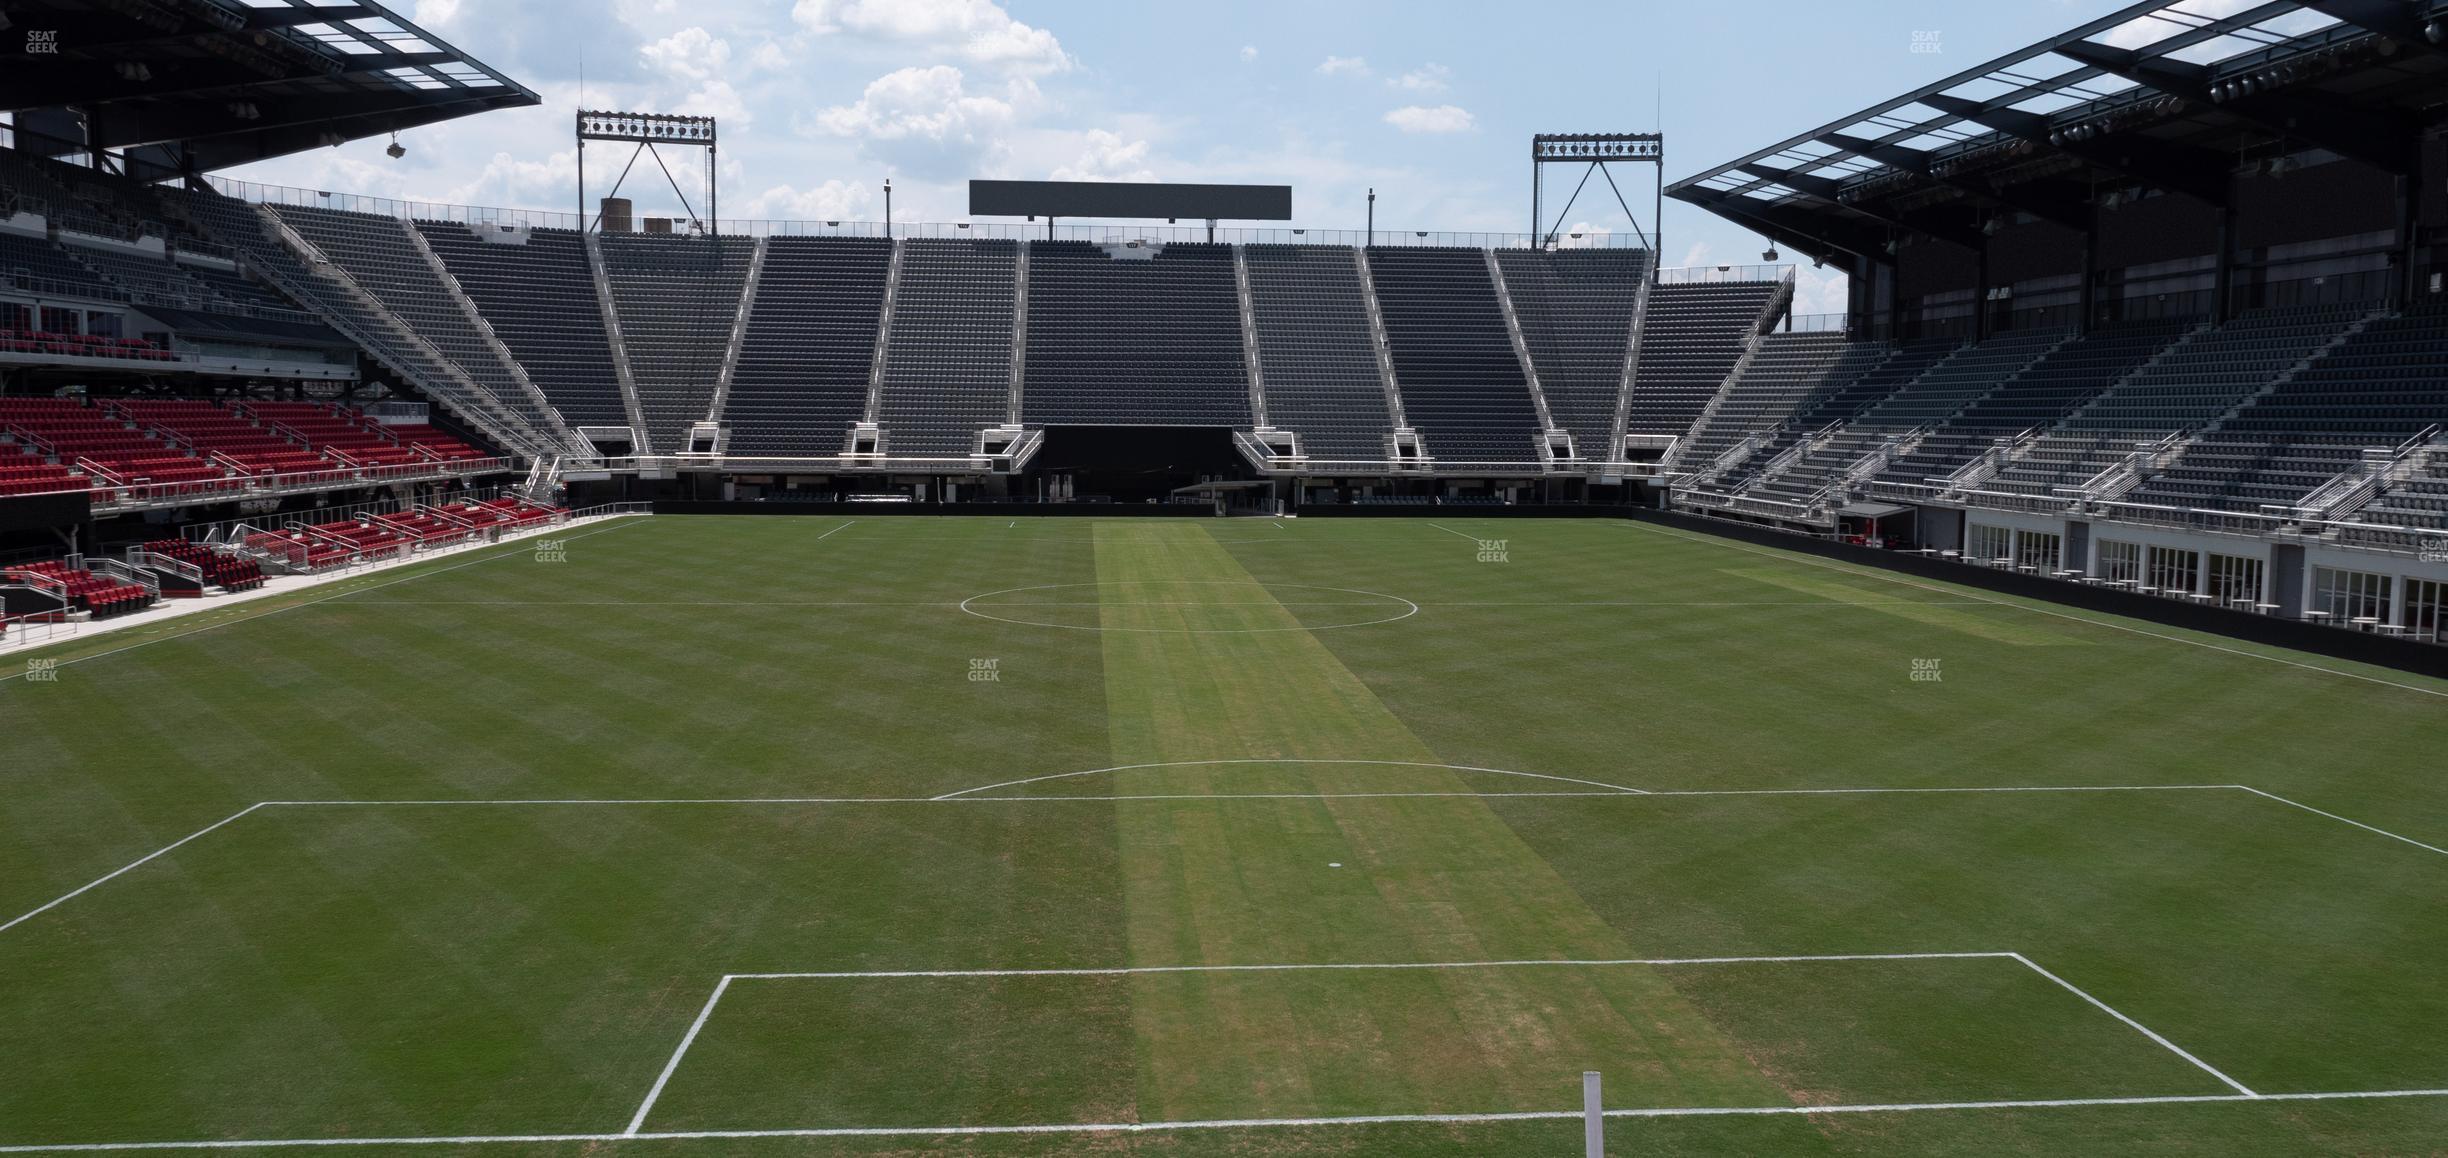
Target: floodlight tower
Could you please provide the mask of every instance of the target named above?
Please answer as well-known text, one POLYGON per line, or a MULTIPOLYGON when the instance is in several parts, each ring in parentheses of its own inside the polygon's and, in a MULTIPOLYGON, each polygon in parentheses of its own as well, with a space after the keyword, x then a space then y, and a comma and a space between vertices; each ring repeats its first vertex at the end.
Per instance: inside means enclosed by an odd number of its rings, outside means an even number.
POLYGON ((616 194, 640 154, 652 154, 694 224, 700 224, 708 235, 718 232, 717 124, 714 117, 580 110, 575 119, 578 159, 580 221, 582 230, 591 228, 585 178, 585 145, 588 140, 626 141, 638 144, 608 196, 616 194), (655 148, 658 143, 704 148, 705 154, 705 195, 710 207, 705 221, 699 222, 687 197, 655 148))
MULTIPOLYGON (((1533 243, 1542 247, 1553 241, 1560 226, 1592 173, 1603 175, 1640 239, 1656 255, 1662 247, 1663 141, 1662 133, 1580 133, 1572 134, 1538 134, 1533 136, 1533 243), (1643 231, 1611 174, 1610 163, 1632 163, 1653 166, 1653 231, 1643 231), (1542 226, 1543 167, 1556 163, 1588 165, 1574 191, 1553 225, 1542 226)), ((1654 258, 1650 264, 1653 270, 1658 263, 1654 258)))

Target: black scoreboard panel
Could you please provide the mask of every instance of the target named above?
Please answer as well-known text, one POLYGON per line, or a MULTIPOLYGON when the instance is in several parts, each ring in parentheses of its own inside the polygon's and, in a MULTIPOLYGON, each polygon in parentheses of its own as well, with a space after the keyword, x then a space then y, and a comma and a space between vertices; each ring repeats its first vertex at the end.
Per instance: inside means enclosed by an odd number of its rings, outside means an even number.
POLYGON ((1200 220, 1287 221, 1291 219, 1291 186, 1037 181, 971 180, 969 213, 979 216, 1200 220))

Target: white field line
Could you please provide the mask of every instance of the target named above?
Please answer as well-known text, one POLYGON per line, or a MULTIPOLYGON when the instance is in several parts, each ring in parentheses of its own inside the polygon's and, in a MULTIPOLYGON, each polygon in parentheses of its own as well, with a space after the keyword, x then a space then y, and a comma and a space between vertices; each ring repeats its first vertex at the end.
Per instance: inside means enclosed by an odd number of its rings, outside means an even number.
POLYGON ((1798 788, 1770 789, 1646 790, 1641 795, 1667 797, 1700 796, 1796 796, 2018 793, 2069 793, 2234 790, 2251 791, 2240 784, 2179 784, 2172 785, 1972 786, 1798 788))
POLYGON ((1643 790, 1591 780, 1490 768, 1414 761, 1362 760, 1345 759, 1309 760, 1282 758, 1278 759, 1238 759, 1182 761, 1136 764, 1046 775, 963 789, 932 798, 946 800, 1003 789, 1056 780, 1124 771, 1157 768, 1265 764, 1357 765, 1432 768, 1468 772, 1480 772, 1608 789, 1621 794, 1643 794, 1643 790))
MULTIPOLYGON (((1821 608, 1987 606, 1988 601, 1850 600, 1823 599, 1794 601, 1602 601, 1418 602, 1420 608, 1821 608)), ((352 606, 652 607, 825 607, 848 608, 899 607, 958 607, 961 600, 926 601, 743 601, 709 600, 665 601, 621 600, 586 601, 438 600, 353 601, 352 606)), ((1296 607, 1387 607, 1383 602, 1345 601, 1330 602, 1278 601, 1239 603, 1177 602, 1080 602, 1035 602, 999 605, 1017 608, 1070 607, 1220 607, 1267 606, 1296 607)))
MULTIPOLYGON (((593 798, 443 799, 405 800, 266 800, 254 804, 0 925, 2 933, 257 810, 274 807, 387 807, 815 805, 963 803, 1068 803, 1146 800, 1326 799, 1417 796, 1590 798, 1597 797, 1818 796, 2008 793, 2077 793, 2229 790, 2248 793, 2431 852, 2448 856, 2445 849, 2244 785, 1986 786, 1676 790, 1644 790, 1523 773, 1445 765, 1423 765, 1592 784, 1609 790, 1511 793, 1167 794, 1109 796, 977 796, 1000 787, 1089 774, 1073 773, 971 788, 930 797, 593 798)), ((1190 763, 1335 763, 1343 761, 1253 760, 1190 763)), ((1387 761, 1347 761, 1352 763, 1401 764, 1387 761)))
POLYGON ((2162 1047, 2248 1098, 2260 1098, 2259 1094, 2168 1039, 2016 951, 2008 955, 2031 970, 2143 1035, 2162 1047))
POLYGON ((842 530, 846 529, 856 522, 853 520, 831 529, 816 537, 816 541, 821 541, 842 530))
POLYGON ((0 933, 61 905, 89 891, 239 819, 265 806, 261 801, 160 848, 84 885, 0 925, 0 933))
POLYGON ((1461 532, 1434 522, 1430 522, 1426 525, 1450 534, 1470 539, 1475 543, 1483 543, 1487 541, 1476 536, 1461 532))
POLYGON ((2006 951, 1901 953, 1761 955, 1631 959, 1526 959, 1438 962, 1340 963, 1305 963, 956 970, 830 971, 744 973, 727 975, 725 980, 823 980, 1033 977, 1344 971, 1395 971, 1541 968, 1578 968, 1889 961, 2020 959, 2018 954, 2006 951))
POLYGON ((629 1123, 625 1133, 632 1136, 637 1134, 680 1062, 703 1028, 733 979, 728 974, 718 982, 629 1123))
MULTIPOLYGON (((345 597, 431 577, 482 563, 515 557, 528 552, 521 550, 510 550, 364 586, 350 586, 330 594, 261 612, 200 625, 190 630, 143 640, 126 646, 88 655, 58 660, 58 665, 62 667, 117 655, 154 644, 187 638, 231 624, 251 622, 301 608, 315 606, 345 597)), ((609 516, 620 521, 568 537, 564 541, 572 541, 645 523, 652 516, 634 515, 609 516)), ((0 676, 0 682, 22 678, 23 671, 0 676)), ((412 559, 397 565, 402 568, 413 566, 420 561, 412 559)), ((525 543, 524 538, 512 542, 525 543)))
POLYGON ((2354 820, 2258 789, 2239 785, 2244 791, 2308 812, 2361 829, 2437 854, 2448 855, 2448 850, 2403 836, 2359 821, 2354 820))
MULTIPOLYGON (((1583 1111, 1574 1109, 1470 1114, 1415 1114, 1022 1125, 851 1128, 482 1135, 378 1138, 309 1138, 252 1141, 232 1140, 0 1145, 0 1154, 34 1154, 406 1146, 529 1145, 545 1143, 605 1143, 780 1138, 939 1137, 1068 1134, 1141 1134, 1217 1130, 1416 1124, 1445 1125, 1582 1119, 1583 1111)), ((2264 1094, 2255 1099, 2238 1094, 2222 1094, 1745 1107, 1622 1108, 1602 1111, 1609 1118, 1715 1117, 1720 1116, 1875 1114, 2064 1108, 2434 1098, 2448 1097, 2448 1088, 2264 1094)))
MULTIPOLYGON (((2247 651, 2038 606, 1973 595, 1977 602, 2034 613, 2319 673, 2353 679, 2446 699, 2448 691, 2408 684, 2369 675, 2329 668, 2251 651, 2247 651)), ((1947 595, 1971 594, 1819 559, 1752 547, 1747 544, 1679 532, 1628 521, 1619 524, 1642 531, 1797 564, 1815 566, 1858 577, 1875 579, 1947 595)))

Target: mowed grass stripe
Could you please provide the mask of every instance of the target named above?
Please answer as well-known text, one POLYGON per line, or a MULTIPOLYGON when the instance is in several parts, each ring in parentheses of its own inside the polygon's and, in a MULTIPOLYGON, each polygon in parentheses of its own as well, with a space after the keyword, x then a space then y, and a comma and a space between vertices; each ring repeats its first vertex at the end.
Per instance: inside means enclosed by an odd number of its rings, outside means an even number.
MULTIPOLYGON (((1357 1112, 1478 1112, 1569 1107, 1579 1068, 1603 1065, 1625 1075, 1624 1097, 1670 1103, 1775 1104, 1782 1097, 1650 969, 1595 975, 1458 970, 1414 976, 1322 975, 1298 985, 1232 974, 1143 975, 1131 979, 1141 1118, 1278 1117, 1357 1112)), ((1628 956, 1628 945, 1479 799, 1117 802, 1132 964, 1302 963, 1628 956)), ((1100 524, 1096 549, 1104 625, 1103 643, 1108 721, 1118 764, 1269 756, 1434 761, 1435 755, 1309 633, 1283 608, 1201 528, 1100 524), (1191 590, 1231 608, 1183 606, 1191 590), (1276 629, 1229 634, 1219 626, 1276 629)), ((1468 791, 1469 783, 1449 771, 1417 769, 1422 789, 1468 791)), ((1337 773, 1317 770, 1323 791, 1337 773)))

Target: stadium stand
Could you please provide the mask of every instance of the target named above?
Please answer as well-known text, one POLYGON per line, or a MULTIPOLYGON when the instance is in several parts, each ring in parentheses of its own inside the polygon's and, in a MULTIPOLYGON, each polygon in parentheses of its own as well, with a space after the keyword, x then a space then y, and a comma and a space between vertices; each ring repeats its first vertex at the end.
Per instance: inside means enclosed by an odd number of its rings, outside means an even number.
POLYGON ((1705 410, 1680 451, 1678 460, 1690 474, 1709 474, 1719 461, 1755 435, 1778 427, 1810 400, 1839 382, 1850 382, 1877 365, 1890 352, 1882 343, 1850 343, 1840 331, 1765 334, 1756 357, 1730 382, 1714 406, 1705 410))
POLYGON ((266 578, 257 561, 236 553, 181 539, 161 539, 142 543, 140 551, 190 565, 201 572, 206 582, 226 592, 242 592, 260 588, 266 578))
POLYGON ((113 574, 98 574, 79 558, 8 565, 0 570, 0 579, 31 581, 65 594, 71 610, 82 612, 95 619, 109 618, 140 611, 153 605, 157 598, 156 593, 137 583, 113 574))
POLYGON ((1896 457, 1874 480, 1874 484, 1914 486, 1938 483, 2007 440, 2037 435, 2160 352, 2190 327, 2189 323, 2152 322, 2104 329, 2053 349, 1988 396, 1975 401, 1941 422, 1909 451, 1896 457))
POLYGON ((887 239, 778 237, 769 240, 757 292, 721 421, 729 430, 729 451, 744 455, 811 456, 841 454, 852 426, 864 418, 892 247, 887 239))
POLYGON ((1345 247, 1252 245, 1245 248, 1260 366, 1270 425, 1297 433, 1303 452, 1312 460, 1378 462, 1389 460, 1392 425, 1352 251, 1345 247))
POLYGON ((1441 462, 1537 464, 1541 437, 1535 409, 1480 250, 1444 247, 1401 247, 1371 251, 1368 265, 1386 330, 1405 417, 1423 436, 1428 455, 1441 462))
POLYGON ((521 372, 503 359, 452 287, 445 283, 420 251, 408 224, 398 218, 284 205, 275 210, 287 224, 336 264, 361 288, 403 320, 496 401, 535 430, 549 429, 555 422, 528 394, 521 372))
POLYGON ((2162 472, 2130 493, 2137 503, 2253 511, 2264 505, 2290 506, 2356 465, 2366 450, 2389 451, 2411 439, 2428 438, 2448 416, 2448 366, 2443 366, 2438 351, 2448 347, 2448 310, 2433 307, 2375 321, 2316 357, 2299 373, 2281 376, 2227 418, 2214 422, 2162 472))
POLYGON ((1014 327, 1018 242, 1000 240, 912 239, 902 242, 902 266, 880 392, 878 415, 885 452, 900 458, 954 457, 972 453, 980 430, 1005 423, 1010 416, 1012 339, 1014 327))
POLYGON ((613 304, 633 374, 649 445, 657 454, 683 450, 692 424, 709 419, 735 318, 757 244, 752 238, 610 233, 600 236, 600 252, 615 300, 613 304))
POLYGON ((1023 366, 1022 415, 1027 425, 1096 425, 1250 427, 1252 421, 1232 252, 1227 246, 1179 243, 1155 248, 1152 256, 1122 256, 1092 242, 1032 241, 1030 245, 1026 348, 1023 366))
POLYGON ((1781 470, 1760 478, 1745 494, 1779 502, 1805 504, 1818 499, 1853 475, 1883 469, 1887 462, 1911 453, 1931 428, 2010 383, 2041 356, 2070 339, 2070 334, 2060 331, 1998 335, 1989 342, 1961 347, 1885 398, 1865 408, 1838 433, 1804 453, 1781 470))
MULTIPOLYGON (((1552 420, 1572 435, 1578 458, 1606 458, 1623 377, 1623 364, 1641 286, 1648 276, 1649 253, 1638 249, 1508 249, 1495 252, 1552 420)), ((1750 321, 1760 320, 1756 308, 1750 321)))
POLYGON ((1653 287, 1642 333, 1634 385, 1627 409, 1627 433, 1682 435, 1688 431, 1733 372, 1749 341, 1767 320, 1768 309, 1783 288, 1777 282, 1752 281, 1663 284, 1653 287))
POLYGON ((489 243, 479 238, 470 226, 453 222, 419 221, 415 226, 532 380, 571 425, 626 426, 630 420, 618 384, 586 254, 578 234, 567 230, 528 230, 524 244, 489 243))
POLYGON ((2135 455, 2139 448, 2156 446, 2206 425, 2237 406, 2280 375, 2334 341, 2370 311, 2359 305, 2257 311, 2177 342, 2150 365, 2111 387, 2067 418, 1984 485, 1999 492, 2046 496, 2078 488, 2135 455))
POLYGON ((108 283, 104 277, 79 261, 62 246, 54 242, 0 230, 0 276, 0 283, 28 289, 43 289, 103 299, 122 298, 124 294, 108 283))

